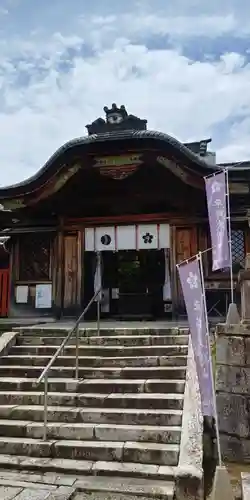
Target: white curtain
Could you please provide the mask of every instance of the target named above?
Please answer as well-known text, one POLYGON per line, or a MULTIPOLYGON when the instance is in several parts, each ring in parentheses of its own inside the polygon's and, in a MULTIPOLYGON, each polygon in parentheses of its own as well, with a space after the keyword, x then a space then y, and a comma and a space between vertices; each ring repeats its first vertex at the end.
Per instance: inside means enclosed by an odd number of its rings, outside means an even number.
MULTIPOLYGON (((102 284, 102 263, 101 252, 97 252, 96 257, 96 266, 94 278, 94 293, 95 293, 101 288, 102 284)), ((101 301, 101 295, 102 297, 101 291, 96 298, 95 300, 98 301, 98 300, 101 301)))
POLYGON ((171 289, 170 269, 170 264, 169 253, 168 249, 164 249, 165 265, 165 279, 163 287, 163 299, 164 301, 168 301, 172 300, 171 289))

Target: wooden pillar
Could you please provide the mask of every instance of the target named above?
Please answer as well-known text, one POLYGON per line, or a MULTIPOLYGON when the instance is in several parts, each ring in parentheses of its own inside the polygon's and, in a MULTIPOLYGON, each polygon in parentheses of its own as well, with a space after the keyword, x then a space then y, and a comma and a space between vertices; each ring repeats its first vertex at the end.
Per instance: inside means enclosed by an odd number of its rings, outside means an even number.
POLYGON ((248 254, 250 254, 250 228, 247 226, 245 230, 245 257, 248 254))
POLYGON ((63 292, 63 307, 65 314, 72 315, 78 315, 81 311, 81 292, 82 270, 82 230, 72 230, 64 233, 64 241, 63 276, 64 281, 63 292))
POLYGON ((63 289, 63 257, 64 259, 63 242, 64 242, 63 233, 62 229, 60 229, 57 234, 55 241, 54 264, 53 262, 54 268, 53 274, 54 304, 55 315, 59 318, 61 317, 63 305, 62 303, 63 289))
POLYGON ((80 309, 82 309, 83 305, 84 287, 84 244, 85 246, 84 239, 84 230, 80 230, 78 231, 77 244, 77 259, 78 263, 77 278, 77 303, 80 309))
POLYGON ((172 303, 172 311, 173 317, 177 317, 178 305, 178 299, 177 282, 177 278, 176 257, 176 228, 175 226, 171 226, 170 231, 171 229, 170 236, 171 253, 170 264, 171 281, 172 303))

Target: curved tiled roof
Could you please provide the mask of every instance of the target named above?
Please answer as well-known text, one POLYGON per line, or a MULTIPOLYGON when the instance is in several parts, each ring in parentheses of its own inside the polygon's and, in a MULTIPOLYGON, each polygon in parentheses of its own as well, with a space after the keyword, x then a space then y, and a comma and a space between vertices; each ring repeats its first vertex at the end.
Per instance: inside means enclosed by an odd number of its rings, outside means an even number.
POLYGON ((78 146, 87 146, 96 145, 107 142, 114 142, 123 141, 153 139, 161 143, 162 146, 170 146, 178 151, 184 159, 193 164, 195 169, 208 173, 215 171, 217 167, 209 164, 196 154, 192 152, 189 148, 173 137, 161 132, 146 130, 121 130, 123 131, 108 132, 76 138, 67 142, 58 149, 38 172, 24 181, 16 184, 0 188, 0 197, 9 194, 8 191, 20 190, 36 182, 48 172, 55 162, 57 162, 63 154, 78 146))

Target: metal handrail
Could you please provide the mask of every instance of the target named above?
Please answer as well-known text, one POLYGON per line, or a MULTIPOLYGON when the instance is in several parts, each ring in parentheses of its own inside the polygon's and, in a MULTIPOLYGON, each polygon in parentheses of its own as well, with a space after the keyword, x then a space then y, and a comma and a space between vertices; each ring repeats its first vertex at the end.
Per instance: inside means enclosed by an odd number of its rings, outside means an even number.
MULTIPOLYGON (((79 325, 98 295, 101 293, 102 289, 101 286, 95 293, 92 298, 87 305, 76 321, 73 327, 63 341, 45 368, 40 376, 37 380, 37 385, 43 381, 44 381, 44 436, 43 438, 46 442, 47 438, 48 409, 48 375, 51 368, 58 357, 61 353, 68 342, 71 338, 75 331, 76 334, 76 357, 75 374, 75 378, 78 379, 79 373, 79 325)), ((100 332, 100 300, 98 300, 97 305, 97 320, 98 336, 100 332)))

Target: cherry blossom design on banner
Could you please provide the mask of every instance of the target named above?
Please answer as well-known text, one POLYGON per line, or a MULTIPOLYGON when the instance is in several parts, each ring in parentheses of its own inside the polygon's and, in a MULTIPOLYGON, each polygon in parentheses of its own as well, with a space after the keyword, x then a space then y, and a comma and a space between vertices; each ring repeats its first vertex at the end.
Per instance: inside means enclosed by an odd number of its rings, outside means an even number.
POLYGON ((178 266, 179 275, 186 307, 190 331, 199 384, 201 397, 202 412, 204 416, 215 416, 213 393, 213 387, 210 360, 210 351, 208 343, 206 316, 206 311, 204 306, 202 282, 201 277, 200 262, 197 256, 194 260, 178 266))
POLYGON ((229 241, 227 217, 226 183, 226 174, 224 171, 211 177, 205 178, 206 191, 208 211, 212 248, 212 255, 213 263, 212 270, 215 271, 221 269, 229 268, 231 264, 230 259, 229 241))

